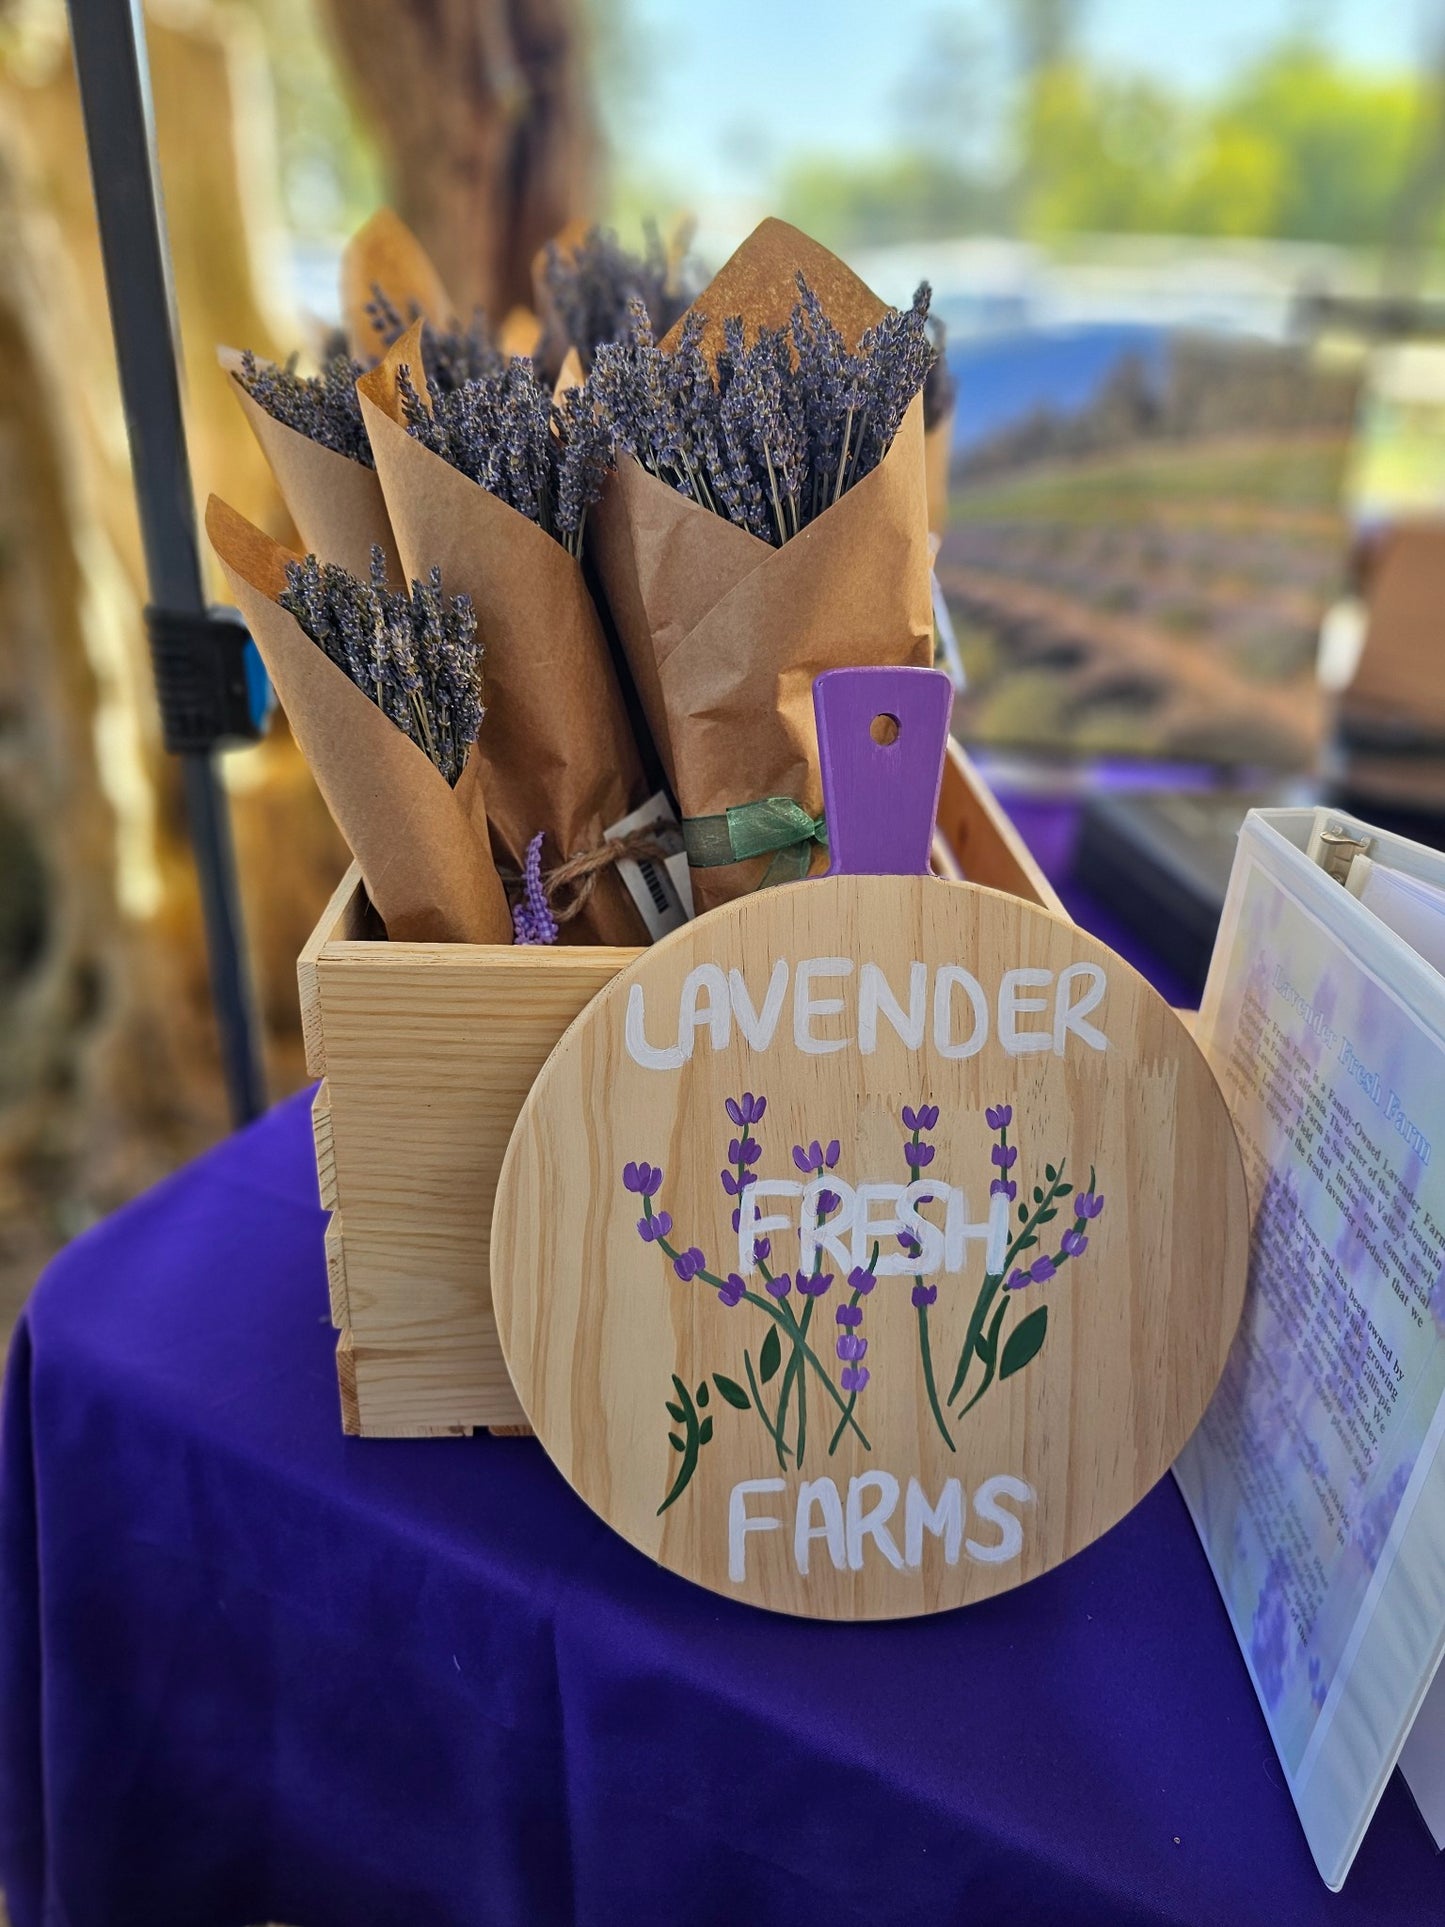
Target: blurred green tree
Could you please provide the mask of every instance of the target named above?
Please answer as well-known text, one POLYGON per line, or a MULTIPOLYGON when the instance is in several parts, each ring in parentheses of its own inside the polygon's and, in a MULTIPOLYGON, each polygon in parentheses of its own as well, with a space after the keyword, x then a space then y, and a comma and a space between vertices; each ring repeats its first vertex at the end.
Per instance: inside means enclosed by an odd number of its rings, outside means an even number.
POLYGON ((983 110, 977 76, 989 57, 975 29, 944 39, 931 27, 898 144, 891 152, 850 161, 819 154, 792 165, 780 185, 784 211, 836 246, 1006 229, 1046 239, 1081 233, 1168 233, 1217 237, 1271 237, 1386 248, 1407 224, 1418 241, 1436 237, 1445 190, 1445 141, 1441 78, 1433 73, 1376 74, 1347 67, 1309 37, 1294 33, 1251 64, 1209 100, 1194 100, 1153 80, 1100 70, 1077 52, 1074 0, 1016 0, 1011 10, 1014 89, 999 143, 1011 156, 1007 166, 991 165, 971 135, 983 110))
MULTIPOLYGON (((1271 193, 1259 206, 1257 232, 1299 239, 1378 245, 1387 241, 1395 208, 1423 133, 1427 107, 1426 87, 1417 75, 1379 76, 1344 69, 1309 41, 1293 40, 1268 55, 1227 92, 1211 116, 1181 184, 1185 196, 1204 171, 1215 148, 1250 144, 1260 185, 1269 174, 1271 193)), ((1226 232, 1227 210, 1221 196, 1199 201, 1194 232, 1226 232)))

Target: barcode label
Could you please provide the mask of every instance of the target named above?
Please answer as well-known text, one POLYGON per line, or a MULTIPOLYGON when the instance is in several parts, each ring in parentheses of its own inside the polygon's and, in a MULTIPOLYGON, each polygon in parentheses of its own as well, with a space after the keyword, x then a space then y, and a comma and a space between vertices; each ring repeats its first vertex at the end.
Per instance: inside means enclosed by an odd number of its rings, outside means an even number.
POLYGON ((633 898, 653 942, 690 920, 694 914, 690 876, 680 825, 666 797, 659 791, 627 816, 607 828, 605 833, 610 839, 645 830, 653 831, 666 854, 662 857, 621 858, 616 869, 633 898))

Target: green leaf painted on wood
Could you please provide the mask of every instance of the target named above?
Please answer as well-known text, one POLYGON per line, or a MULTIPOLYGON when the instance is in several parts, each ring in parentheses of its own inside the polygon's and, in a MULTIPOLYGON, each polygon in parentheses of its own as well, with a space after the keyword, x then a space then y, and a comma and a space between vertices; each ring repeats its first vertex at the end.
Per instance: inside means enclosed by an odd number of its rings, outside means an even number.
POLYGON ((778 1329, 775 1324, 768 1332, 761 1349, 759 1356, 760 1379, 763 1384, 767 1384, 778 1371, 781 1361, 781 1343, 778 1329))
POLYGON ((704 1446, 711 1441, 714 1429, 712 1416, 710 1416, 703 1420, 699 1433, 699 1445, 704 1446))
POLYGON ((1011 1332, 1004 1346, 999 1371, 1000 1379, 1007 1378, 1023 1368, 1037 1355, 1045 1340, 1048 1320, 1048 1305, 1041 1305, 1027 1315, 1011 1332))
POLYGON ((695 1396, 696 1405, 700 1409, 706 1408, 709 1401, 709 1392, 707 1383, 705 1378, 697 1386, 695 1396))
POLYGON ((679 1424, 685 1423, 686 1417, 684 1409, 674 1401, 666 1401, 666 1409, 670 1416, 679 1424))
POLYGON ((669 1433, 668 1438, 670 1444, 674 1450, 680 1453, 685 1452, 685 1445, 683 1440, 674 1433, 669 1433))
POLYGON ((745 1389, 734 1380, 724 1375, 715 1373, 712 1378, 719 1395, 736 1410, 750 1410, 751 1401, 745 1389))

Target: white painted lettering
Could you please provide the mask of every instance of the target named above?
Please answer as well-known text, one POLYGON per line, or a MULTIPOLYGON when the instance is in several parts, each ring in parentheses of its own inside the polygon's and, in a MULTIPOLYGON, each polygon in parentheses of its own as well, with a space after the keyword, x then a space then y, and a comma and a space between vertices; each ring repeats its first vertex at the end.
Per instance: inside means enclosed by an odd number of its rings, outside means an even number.
POLYGON ((739 1030, 752 1050, 760 1052, 766 1051, 773 1040, 786 994, 789 971, 788 962, 780 959, 774 963, 765 995, 761 1014, 755 1010, 741 972, 736 966, 728 971, 728 986, 733 1015, 739 1030))
POLYGON ((1058 1056, 1064 1055, 1066 1034, 1072 1033, 1091 1049, 1102 1051, 1106 1049, 1108 1040, 1102 1031, 1085 1021, 1086 1014, 1096 1008, 1105 994, 1106 980, 1104 970, 1094 963, 1079 963, 1066 968, 1058 978, 1055 995, 1053 1049, 1058 1056), (1077 982, 1086 986, 1077 1001, 1071 1001, 1072 986, 1077 982))
POLYGON ((852 1250, 849 1242, 856 1205, 855 1189, 830 1171, 806 1185, 803 1191, 799 1225, 801 1246, 801 1269, 810 1275, 819 1270, 819 1253, 826 1252, 834 1262, 835 1268, 846 1274, 853 1265, 852 1250), (826 1192, 839 1199, 840 1205, 836 1215, 823 1224, 819 1223, 819 1200, 826 1192))
POLYGON ((935 1271, 944 1259, 945 1243, 943 1230, 921 1216, 918 1206, 945 1197, 951 1187, 940 1186, 935 1180, 919 1179, 907 1186, 900 1197, 898 1215, 902 1232, 920 1245, 918 1253, 908 1259, 908 1267, 912 1272, 922 1273, 935 1271))
POLYGON ((739 1199, 738 1268, 742 1276, 752 1276, 758 1268, 753 1249, 757 1238, 779 1231, 790 1229, 793 1221, 790 1215, 762 1216, 757 1209, 761 1201, 770 1198, 799 1199, 804 1188, 798 1181, 761 1178, 745 1188, 739 1199))
POLYGON ((846 1563, 845 1531, 841 1503, 836 1485, 830 1477, 824 1477, 813 1481, 803 1481, 798 1490, 794 1538, 795 1563, 800 1574, 805 1577, 809 1574, 811 1541, 820 1538, 825 1539, 832 1564, 839 1571, 844 1570, 846 1563), (821 1513, 821 1524, 813 1524, 812 1517, 815 1504, 821 1513))
POLYGON ((654 1048, 646 1040, 644 1024, 644 993, 642 983, 634 982, 629 991, 625 1024, 625 1047, 632 1060, 644 1068, 669 1071, 681 1068, 690 1053, 690 1037, 688 1054, 676 1046, 654 1048))
POLYGON ((851 975, 854 967, 850 959, 838 957, 804 959, 796 967, 794 991, 794 1036, 797 1049, 809 1055, 829 1054, 846 1048, 848 1039, 844 1037, 819 1037, 814 1034, 812 1025, 814 1018, 841 1014, 845 1007, 842 997, 816 997, 811 993, 814 979, 835 977, 842 978, 851 975))
POLYGON ((873 1470, 850 1478, 846 1508, 846 1538, 848 1567, 855 1572, 862 1569, 864 1540, 870 1538, 888 1563, 896 1569, 902 1569, 902 1558, 886 1523, 896 1509, 899 1492, 898 1480, 891 1474, 880 1470, 873 1470), (864 1497, 871 1493, 877 1495, 873 1503, 865 1508, 864 1497))
POLYGON ((728 983, 720 967, 712 963, 702 963, 690 970, 684 980, 680 999, 678 1045, 688 1058, 692 1055, 696 1031, 705 1025, 709 1029, 714 1052, 726 1049, 730 1041, 732 1014, 728 983))
POLYGON ((927 1000, 927 969, 924 963, 916 961, 909 965, 909 1000, 907 1012, 901 1007, 880 967, 873 962, 863 962, 859 976, 858 1048, 861 1054, 868 1055, 876 1052, 879 1016, 883 1015, 909 1051, 919 1051, 923 1045, 927 1000))
POLYGON ((781 1529, 781 1520, 771 1515, 749 1516, 747 1510, 748 1496, 781 1493, 785 1488, 785 1481, 780 1478, 741 1481, 734 1485, 731 1491, 729 1509, 729 1580, 740 1585, 746 1578, 746 1535, 752 1532, 770 1532, 781 1529))
POLYGON ((1005 1563, 1017 1557, 1023 1546, 1023 1526, 1015 1514, 1001 1507, 999 1500, 1009 1498, 1020 1504, 1032 1504, 1036 1496, 1032 1488, 1021 1479, 1003 1473, 985 1480, 974 1495, 973 1503, 975 1515, 1000 1529, 997 1543, 983 1543, 971 1538, 966 1541, 966 1549, 970 1557, 984 1563, 1005 1563))
POLYGON ((992 1025, 1000 1048, 1009 1057, 1051 1051, 1063 1057, 1072 1039, 1090 1051, 1106 1051, 1109 1039, 1088 1016, 1099 1009, 1107 993, 1107 973, 1095 963, 1073 963, 1058 974, 1036 967, 1009 968, 999 976, 993 1003, 978 977, 958 963, 935 967, 929 1026, 928 965, 916 960, 909 963, 906 1003, 877 962, 814 956, 791 965, 787 958, 773 961, 759 1006, 742 969, 701 962, 686 973, 679 991, 676 1046, 653 1046, 645 1037, 643 985, 629 986, 624 1038, 629 1055, 644 1068, 671 1071, 692 1059, 699 1035, 705 1032, 715 1052, 729 1049, 735 1030, 751 1052, 766 1053, 778 1039, 792 974, 792 1042, 803 1055, 818 1056, 854 1049, 863 1057, 875 1055, 885 1026, 908 1053, 917 1054, 930 1045, 939 1057, 953 1062, 974 1057, 988 1044, 992 1025))
POLYGON ((1008 1055, 1030 1054, 1049 1050, 1053 1044, 1049 1031, 1021 1030, 1017 1022, 1020 1015, 1038 1013, 1047 1010, 1047 998, 1023 995, 1026 990, 1047 988, 1052 981, 1052 972, 1039 968, 1017 968, 1005 972, 1000 982, 998 994, 998 1036, 1000 1045, 1008 1055))
POLYGON ((945 1563, 951 1567, 958 1563, 963 1530, 964 1502, 962 1486, 957 1478, 946 1479, 936 1507, 930 1505, 917 1478, 909 1477, 905 1502, 905 1564, 916 1569, 921 1565, 924 1530, 942 1540, 945 1563))
POLYGON ((945 1194, 947 1207, 944 1230, 944 1269, 951 1274, 964 1270, 966 1241, 986 1240, 985 1270, 992 1273, 1002 1269, 1009 1234, 1008 1199, 1004 1194, 990 1195, 987 1220, 976 1222, 969 1221, 965 1191, 957 1187, 948 1187, 945 1194))
POLYGON ((957 965, 943 965, 937 972, 935 980, 933 1033, 935 1047, 942 1056, 949 1059, 964 1059, 976 1054, 988 1037, 988 1005, 982 987, 971 973, 957 965), (956 985, 964 990, 972 1006, 974 1023, 970 1035, 960 1043, 952 1040, 952 995, 956 985))

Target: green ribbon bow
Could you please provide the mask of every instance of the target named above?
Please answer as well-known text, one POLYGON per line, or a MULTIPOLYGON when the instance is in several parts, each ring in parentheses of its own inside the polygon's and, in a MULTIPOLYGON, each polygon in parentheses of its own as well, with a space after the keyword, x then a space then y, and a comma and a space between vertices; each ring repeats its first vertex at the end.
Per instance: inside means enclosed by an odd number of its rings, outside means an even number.
POLYGON ((815 818, 791 797, 773 796, 728 809, 721 814, 683 819, 682 827, 689 864, 694 868, 718 867, 770 853, 773 857, 757 888, 761 888, 806 877, 814 844, 827 848, 827 828, 822 814, 815 818))

